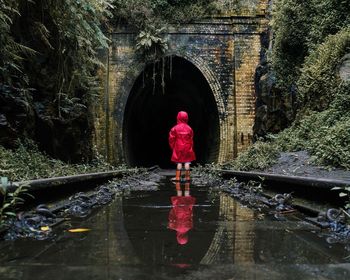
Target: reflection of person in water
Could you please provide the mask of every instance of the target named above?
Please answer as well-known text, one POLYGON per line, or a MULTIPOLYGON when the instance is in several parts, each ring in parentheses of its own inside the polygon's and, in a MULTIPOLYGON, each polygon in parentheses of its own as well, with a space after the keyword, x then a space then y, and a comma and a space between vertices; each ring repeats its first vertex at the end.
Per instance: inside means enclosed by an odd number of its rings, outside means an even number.
POLYGON ((176 185, 177 192, 177 196, 171 196, 172 207, 173 206, 169 214, 169 223, 168 228, 176 231, 177 242, 181 245, 185 245, 188 241, 188 231, 193 228, 193 206, 195 203, 196 199, 189 194, 189 185, 188 181, 185 185, 185 192, 183 197, 182 194, 181 187, 179 182, 177 182, 176 185))

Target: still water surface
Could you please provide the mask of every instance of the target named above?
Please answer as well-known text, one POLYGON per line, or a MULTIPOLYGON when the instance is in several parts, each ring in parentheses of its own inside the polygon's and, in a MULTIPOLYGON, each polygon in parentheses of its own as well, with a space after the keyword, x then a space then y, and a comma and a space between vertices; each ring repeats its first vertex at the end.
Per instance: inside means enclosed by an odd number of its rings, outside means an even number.
POLYGON ((46 279, 239 279, 350 279, 349 252, 345 251, 343 246, 326 243, 324 238, 318 237, 319 229, 301 220, 298 215, 289 215, 286 221, 279 221, 271 214, 262 215, 240 204, 226 194, 209 192, 206 187, 193 185, 181 186, 189 191, 177 194, 174 186, 167 177, 158 191, 136 191, 125 197, 118 197, 109 206, 98 209, 86 219, 75 219, 57 228, 57 237, 53 240, 39 241, 23 240, 0 242, 0 279, 46 279), (66 228, 90 228, 89 232, 69 233, 66 228))

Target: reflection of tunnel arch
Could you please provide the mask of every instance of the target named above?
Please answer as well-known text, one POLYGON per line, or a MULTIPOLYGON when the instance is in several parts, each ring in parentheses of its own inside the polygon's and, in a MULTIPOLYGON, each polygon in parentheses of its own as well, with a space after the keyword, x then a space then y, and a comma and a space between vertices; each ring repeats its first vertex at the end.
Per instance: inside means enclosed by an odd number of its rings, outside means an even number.
POLYGON ((160 63, 153 68, 153 64, 147 66, 137 79, 130 93, 125 110, 123 128, 123 142, 127 163, 136 166, 147 166, 157 164, 167 167, 170 163, 170 151, 167 141, 168 131, 176 122, 177 111, 184 110, 189 113, 190 123, 195 133, 195 148, 198 163, 206 163, 216 161, 218 157, 220 138, 220 127, 218 107, 211 89, 206 79, 196 66, 186 59, 175 56, 170 62, 169 58, 165 59, 164 77, 165 87, 162 87, 162 67, 160 63), (152 79, 154 71, 156 73, 155 84, 152 79))
POLYGON ((217 231, 218 225, 212 221, 218 221, 220 209, 220 204, 217 197, 209 199, 206 192, 195 190, 192 194, 196 201, 193 211, 193 227, 188 233, 188 243, 184 246, 178 244, 175 231, 169 228, 169 214, 171 210, 171 192, 169 186, 165 186, 166 189, 156 195, 152 192, 146 193, 141 191, 134 196, 123 198, 123 206, 124 226, 133 248, 132 251, 137 254, 137 258, 141 263, 153 266, 185 264, 192 266, 200 265, 202 258, 208 254, 208 249, 212 247, 213 238, 217 231), (208 206, 210 200, 210 208, 208 206))

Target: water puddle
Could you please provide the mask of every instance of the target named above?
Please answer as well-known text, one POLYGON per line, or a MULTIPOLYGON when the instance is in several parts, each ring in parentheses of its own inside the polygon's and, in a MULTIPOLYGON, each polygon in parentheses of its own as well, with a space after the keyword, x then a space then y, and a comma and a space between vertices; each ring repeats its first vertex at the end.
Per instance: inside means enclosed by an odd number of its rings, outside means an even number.
POLYGON ((176 192, 176 187, 167 177, 157 191, 135 191, 124 197, 118 197, 109 205, 94 211, 91 215, 84 219, 73 219, 57 228, 55 240, 38 241, 28 240, 6 241, 0 243, 0 279, 160 279, 282 279, 334 279, 350 279, 350 266, 346 258, 350 253, 345 251, 343 246, 327 244, 324 239, 317 236, 319 229, 305 222, 297 215, 288 215, 285 221, 279 221, 273 215, 257 213, 243 206, 226 194, 210 192, 206 187, 186 184, 181 186, 181 192, 176 192), (68 229, 90 229, 87 231, 68 232, 68 229))

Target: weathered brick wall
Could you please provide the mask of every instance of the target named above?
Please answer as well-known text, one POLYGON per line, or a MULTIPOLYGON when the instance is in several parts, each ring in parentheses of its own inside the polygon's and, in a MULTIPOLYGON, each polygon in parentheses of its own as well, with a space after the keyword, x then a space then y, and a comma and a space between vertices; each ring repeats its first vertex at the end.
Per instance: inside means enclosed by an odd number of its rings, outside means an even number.
MULTIPOLYGON (((210 85, 217 104, 220 120, 220 144, 217 161, 222 162, 233 159, 237 154, 251 144, 255 114, 255 98, 254 79, 255 71, 260 59, 260 36, 267 27, 267 19, 261 15, 265 13, 265 0, 257 1, 258 5, 253 16, 227 16, 204 20, 194 23, 171 27, 165 35, 169 43, 169 49, 165 55, 179 56, 194 64, 201 72, 210 85)), ((101 95, 96 106, 95 115, 95 135, 94 140, 98 151, 107 156, 111 162, 123 162, 127 143, 123 143, 123 123, 126 103, 134 82, 141 73, 145 66, 143 62, 138 60, 134 48, 136 33, 126 27, 119 27, 110 35, 112 43, 104 58, 106 62, 106 71, 100 71, 105 82, 101 89, 101 95)))
POLYGON ((236 146, 237 154, 247 148, 252 142, 253 132, 253 128, 255 117, 255 91, 254 80, 256 67, 258 66, 260 58, 260 51, 261 47, 259 35, 247 35, 245 34, 241 35, 235 35, 235 79, 236 119, 236 146))

